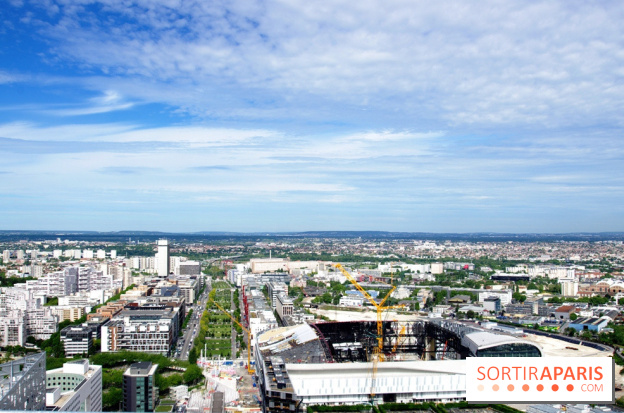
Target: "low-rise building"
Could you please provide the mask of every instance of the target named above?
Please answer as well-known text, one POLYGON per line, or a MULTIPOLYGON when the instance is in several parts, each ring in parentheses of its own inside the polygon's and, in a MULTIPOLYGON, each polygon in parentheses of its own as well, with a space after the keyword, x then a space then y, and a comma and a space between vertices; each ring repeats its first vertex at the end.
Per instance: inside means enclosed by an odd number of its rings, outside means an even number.
POLYGON ((347 295, 340 297, 339 305, 341 306, 356 307, 362 307, 364 302, 364 298, 362 297, 347 295))
POLYGON ((561 306, 555 310, 555 318, 559 320, 568 320, 570 319, 570 315, 575 312, 576 309, 575 306, 569 305, 565 305, 561 306))
POLYGON ((609 319, 605 318, 589 317, 582 317, 569 322, 569 327, 579 331, 589 330, 590 331, 599 332, 607 326, 609 319))
POLYGON ((483 301, 483 308, 486 310, 491 313, 497 313, 501 311, 501 301, 500 297, 496 296, 492 296, 485 298, 483 301))
POLYGON ((491 297, 496 297, 500 298, 500 303, 504 306, 512 302, 512 294, 511 290, 486 290, 484 291, 480 291, 478 295, 479 299, 479 302, 483 303, 486 298, 491 297))

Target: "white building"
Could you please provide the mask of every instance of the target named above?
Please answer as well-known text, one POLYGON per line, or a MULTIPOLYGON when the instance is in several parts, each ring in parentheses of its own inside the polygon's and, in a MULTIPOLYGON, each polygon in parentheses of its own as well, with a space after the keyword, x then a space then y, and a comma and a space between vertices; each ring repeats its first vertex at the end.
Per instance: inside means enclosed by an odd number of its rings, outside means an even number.
POLYGON ((57 316, 52 313, 52 309, 49 307, 39 307, 41 308, 27 310, 25 314, 26 328, 27 333, 29 336, 33 336, 37 339, 48 340, 53 333, 57 332, 59 319, 57 316))
POLYGON ((170 260, 169 245, 168 240, 158 240, 157 247, 158 247, 158 251, 156 259, 156 264, 157 274, 160 276, 168 276, 170 271, 170 260))
POLYGON ((512 294, 511 290, 502 290, 498 291, 492 290, 486 290, 484 291, 480 291, 478 295, 478 299, 480 303, 484 302, 486 298, 491 297, 496 297, 500 298, 500 304, 503 306, 510 304, 512 300, 512 294))
POLYGON ((567 297, 576 297, 578 294, 579 284, 577 281, 573 280, 560 280, 561 286, 561 292, 562 296, 567 297))
POLYGON ((189 395, 188 386, 184 385, 178 385, 180 386, 172 387, 171 386, 170 391, 173 395, 176 401, 184 401, 182 400, 189 397, 189 395))
POLYGON ((289 262, 282 258, 266 258, 262 259, 250 259, 251 272, 256 274, 260 273, 281 271, 288 272, 289 268, 289 262))
POLYGON ((363 306, 364 298, 359 296, 353 296, 345 295, 340 298, 339 305, 342 306, 357 307, 361 307, 363 306))
POLYGON ((46 371, 46 410, 65 411, 78 411, 95 412, 102 411, 102 367, 97 365, 90 365, 88 359, 80 359, 71 361, 63 364, 61 368, 46 371))
POLYGON ((444 264, 442 263, 431 263, 431 273, 435 275, 436 274, 443 274, 444 270, 444 264))
POLYGON ((27 336, 26 331, 26 327, 24 319, 20 312, 15 311, 11 313, 0 317, 0 346, 4 347, 9 346, 25 346, 27 336))
POLYGON ((273 309, 277 309, 277 299, 278 295, 283 294, 288 295, 288 287, 285 283, 281 282, 268 282, 267 286, 269 298, 271 299, 271 304, 273 309))

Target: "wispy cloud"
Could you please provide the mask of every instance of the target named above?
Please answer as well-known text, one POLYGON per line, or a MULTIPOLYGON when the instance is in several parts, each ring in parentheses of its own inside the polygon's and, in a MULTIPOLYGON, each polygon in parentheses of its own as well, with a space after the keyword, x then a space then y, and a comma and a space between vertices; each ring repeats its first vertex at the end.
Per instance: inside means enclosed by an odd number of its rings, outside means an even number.
POLYGON ((55 41, 54 54, 104 75, 105 83, 112 84, 119 77, 130 77, 135 86, 129 93, 141 101, 151 98, 186 107, 195 114, 206 113, 207 103, 220 96, 226 110, 211 106, 208 112, 225 116, 232 108, 241 116, 248 111, 299 106, 309 99, 320 99, 327 105, 347 105, 387 114, 397 112, 423 119, 435 118, 457 125, 533 124, 543 126, 586 124, 588 120, 620 124, 620 103, 624 92, 619 74, 624 58, 619 51, 623 33, 619 19, 624 13, 624 6, 612 2, 601 6, 563 1, 530 3, 486 1, 471 7, 460 1, 414 5, 395 0, 381 4, 330 3, 318 10, 302 0, 286 3, 275 2, 251 7, 244 1, 205 4, 191 1, 171 6, 168 2, 138 1, 129 6, 103 0, 97 8, 78 0, 71 0, 48 6, 30 20, 41 34, 55 41), (245 95, 262 104, 244 108, 245 95), (165 85, 177 90, 176 94, 157 92, 165 85))
POLYGON ((21 75, 11 74, 6 72, 0 71, 0 84, 6 84, 18 82, 25 80, 28 77, 21 75))

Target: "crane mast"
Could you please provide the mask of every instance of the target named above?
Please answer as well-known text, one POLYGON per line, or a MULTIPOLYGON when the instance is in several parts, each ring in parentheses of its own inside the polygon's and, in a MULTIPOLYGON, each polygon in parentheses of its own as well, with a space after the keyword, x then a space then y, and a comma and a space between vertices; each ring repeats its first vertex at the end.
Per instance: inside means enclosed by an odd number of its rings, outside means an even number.
POLYGON ((382 300, 378 304, 374 299, 341 264, 334 264, 335 268, 339 269, 342 273, 369 302, 376 308, 377 316, 377 333, 376 338, 377 342, 377 346, 373 347, 372 356, 372 362, 371 383, 370 396, 371 400, 374 399, 377 375, 378 362, 386 360, 383 353, 383 312, 389 309, 404 308, 404 306, 385 306, 383 305, 397 287, 392 285, 390 290, 382 300))

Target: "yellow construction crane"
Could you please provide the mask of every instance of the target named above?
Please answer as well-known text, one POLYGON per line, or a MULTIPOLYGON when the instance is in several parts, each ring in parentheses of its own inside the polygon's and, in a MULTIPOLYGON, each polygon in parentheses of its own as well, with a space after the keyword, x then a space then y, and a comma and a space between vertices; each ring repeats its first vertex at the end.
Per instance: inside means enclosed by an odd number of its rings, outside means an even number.
POLYGON ((249 329, 245 327, 238 321, 227 311, 223 308, 215 301, 213 299, 209 299, 209 301, 216 305, 219 310, 225 314, 234 322, 244 330, 247 334, 247 346, 248 360, 247 369, 250 375, 256 372, 251 366, 251 349, 250 351, 252 340, 252 335, 249 329))
POLYGON ((377 336, 376 334, 377 345, 373 349, 372 360, 373 364, 372 368, 370 398, 373 399, 375 395, 375 391, 377 368, 378 361, 383 361, 385 358, 383 354, 383 312, 389 309, 404 308, 404 306, 385 306, 383 305, 397 287, 392 285, 390 290, 382 300, 378 304, 374 299, 355 279, 341 264, 334 264, 334 267, 339 269, 343 274, 363 295, 376 309, 377 315, 377 336))

